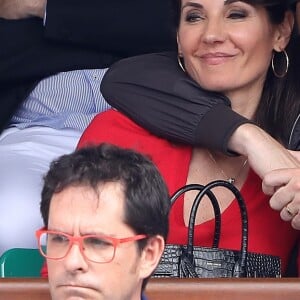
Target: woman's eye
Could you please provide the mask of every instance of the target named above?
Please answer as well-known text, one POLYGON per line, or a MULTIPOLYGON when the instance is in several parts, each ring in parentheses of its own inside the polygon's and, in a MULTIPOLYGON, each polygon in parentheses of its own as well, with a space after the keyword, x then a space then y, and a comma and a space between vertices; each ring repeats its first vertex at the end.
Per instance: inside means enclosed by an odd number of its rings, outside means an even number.
POLYGON ((197 22, 203 20, 204 18, 200 13, 192 12, 193 13, 188 13, 185 18, 185 21, 191 23, 197 22))
POLYGON ((228 18, 233 19, 242 19, 246 17, 247 15, 248 14, 244 11, 231 11, 230 13, 229 11, 228 18))

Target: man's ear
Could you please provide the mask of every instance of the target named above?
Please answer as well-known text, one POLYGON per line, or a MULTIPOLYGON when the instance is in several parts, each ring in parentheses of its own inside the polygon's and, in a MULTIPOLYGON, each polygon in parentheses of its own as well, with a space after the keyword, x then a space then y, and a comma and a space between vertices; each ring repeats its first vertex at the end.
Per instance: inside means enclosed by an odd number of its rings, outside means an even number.
POLYGON ((294 19, 294 15, 291 11, 287 11, 285 15, 284 21, 279 25, 276 31, 275 39, 274 43, 274 47, 273 47, 275 51, 280 52, 284 49, 286 48, 287 44, 288 44, 292 33, 295 20, 294 19))
POLYGON ((162 254, 164 250, 165 244, 163 237, 159 235, 157 235, 148 239, 147 243, 143 250, 142 249, 140 268, 140 276, 142 279, 146 278, 150 276, 157 266, 160 260, 162 254))

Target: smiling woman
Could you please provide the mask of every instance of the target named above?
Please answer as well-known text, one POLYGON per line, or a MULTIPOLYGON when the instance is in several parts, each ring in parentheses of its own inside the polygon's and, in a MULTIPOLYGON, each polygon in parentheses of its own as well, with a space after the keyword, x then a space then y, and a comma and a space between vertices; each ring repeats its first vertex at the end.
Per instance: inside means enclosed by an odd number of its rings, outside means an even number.
MULTIPOLYGON (((286 77, 290 71, 287 58, 293 45, 290 41, 293 25, 293 14, 289 11, 286 0, 264 0, 230 1, 216 0, 178 0, 173 1, 177 12, 177 30, 178 52, 185 71, 193 80, 182 77, 172 86, 180 95, 185 93, 186 89, 181 89, 182 82, 189 81, 191 87, 199 85, 203 88, 212 92, 218 91, 230 99, 232 109, 237 113, 266 129, 271 128, 278 115, 276 109, 283 104, 287 105, 296 100, 284 91, 288 85, 286 77)), ((251 148, 249 152, 258 153, 259 157, 251 155, 227 156, 204 147, 191 147, 172 143, 151 134, 120 113, 112 110, 97 116, 86 130, 80 140, 79 147, 92 143, 110 142, 125 147, 131 147, 149 155, 156 164, 167 182, 170 194, 186 184, 198 183, 204 184, 217 179, 235 178, 234 183, 244 196, 249 216, 249 251, 276 255, 281 257, 283 273, 292 249, 299 237, 299 233, 281 219, 279 213, 269 206, 269 196, 263 193, 261 180, 248 164, 258 159, 263 166, 271 162, 260 154, 261 143, 252 142, 253 131, 249 130, 240 147, 246 149, 245 144, 251 148), (255 147, 258 151, 251 150, 255 147)), ((240 235, 238 209, 231 195, 217 189, 215 193, 220 202, 223 224, 220 247, 238 249, 240 242, 240 235)), ((174 244, 182 244, 186 242, 188 217, 195 194, 187 194, 171 209, 168 242, 174 244)), ((209 202, 204 200, 200 204, 195 232, 195 244, 205 246, 211 245, 214 229, 214 215, 209 202)), ((259 128, 254 126, 259 135, 280 151, 280 156, 285 158, 285 164, 289 167, 299 166, 298 162, 276 141, 259 128)), ((182 106, 182 110, 192 109, 191 101, 196 101, 197 93, 196 87, 189 96, 191 108, 182 106)), ((276 138, 281 135, 282 131, 269 130, 276 138)), ((114 68, 110 73, 117 74, 118 67, 114 68)), ((168 82, 169 78, 159 78, 168 82)), ((179 111, 178 120, 182 117, 179 111)))
POLYGON ((283 24, 283 28, 271 26, 266 9, 262 7, 253 6, 241 1, 192 1, 183 0, 182 3, 180 23, 178 31, 178 49, 179 55, 184 57, 184 62, 186 70, 193 79, 204 89, 221 92, 230 98, 233 109, 249 118, 253 117, 259 102, 264 82, 272 57, 273 51, 281 52, 285 49, 289 36, 290 25, 286 19, 283 24), (247 100, 246 94, 251 95, 247 100))

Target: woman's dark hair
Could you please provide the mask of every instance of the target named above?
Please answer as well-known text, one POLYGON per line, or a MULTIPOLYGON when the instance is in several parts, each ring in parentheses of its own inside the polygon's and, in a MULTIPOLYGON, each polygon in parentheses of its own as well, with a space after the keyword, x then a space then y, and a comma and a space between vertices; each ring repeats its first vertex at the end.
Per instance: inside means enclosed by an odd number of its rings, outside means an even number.
MULTIPOLYGON (((285 13, 289 8, 289 5, 288 0, 241 0, 239 1, 247 3, 253 6, 261 6, 265 7, 269 15, 270 21, 275 24, 279 24, 283 21, 285 13)), ((179 27, 181 12, 181 0, 172 0, 174 20, 174 22, 176 29, 179 27)), ((228 0, 224 2, 226 2, 230 3, 231 1, 232 0, 228 0)))
MULTIPOLYGON (((287 74, 282 79, 275 76, 271 66, 269 68, 262 94, 260 103, 258 107, 254 121, 262 128, 286 146, 288 146, 288 140, 294 124, 299 114, 300 108, 300 84, 298 84, 300 67, 299 58, 299 48, 300 44, 298 35, 295 28, 287 48, 285 49, 289 58, 290 64, 287 74)), ((289 5, 289 1, 285 0, 240 0, 254 6, 263 6, 266 10, 272 24, 279 24, 283 22, 285 17, 286 12, 290 9, 289 5)), ((180 22, 181 6, 181 0, 173 0, 174 22, 177 31, 180 22)), ((279 54, 274 52, 275 58, 276 70, 285 70, 286 66, 286 62, 282 53, 279 54)))

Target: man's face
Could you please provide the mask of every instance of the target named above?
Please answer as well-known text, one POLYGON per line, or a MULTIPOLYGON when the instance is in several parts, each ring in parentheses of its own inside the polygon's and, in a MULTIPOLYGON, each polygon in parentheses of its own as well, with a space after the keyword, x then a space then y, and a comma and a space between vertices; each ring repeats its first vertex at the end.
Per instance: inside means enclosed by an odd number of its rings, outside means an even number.
MULTIPOLYGON (((80 299, 109 299, 113 300, 124 299, 140 299, 141 291, 141 286, 144 275, 141 270, 142 258, 135 241, 121 244, 117 247, 113 261, 106 263, 97 263, 87 260, 82 254, 78 244, 74 244, 65 258, 58 260, 47 260, 51 295, 53 300, 80 299)), ((80 236, 92 234, 103 234, 108 236, 117 238, 130 237, 135 235, 134 231, 127 225, 123 223, 124 217, 124 195, 121 184, 110 182, 100 186, 97 194, 91 187, 81 186, 71 186, 53 196, 50 205, 48 229, 62 232, 75 236, 80 236)))

